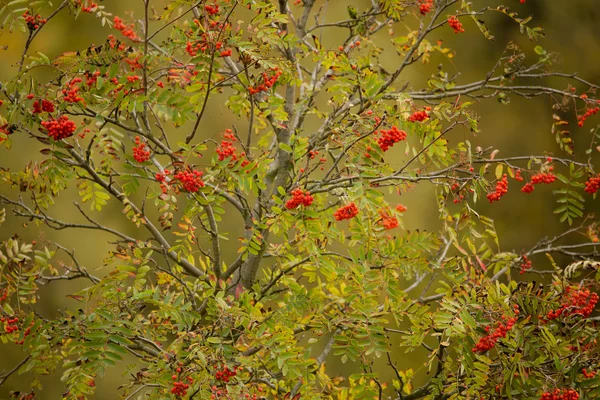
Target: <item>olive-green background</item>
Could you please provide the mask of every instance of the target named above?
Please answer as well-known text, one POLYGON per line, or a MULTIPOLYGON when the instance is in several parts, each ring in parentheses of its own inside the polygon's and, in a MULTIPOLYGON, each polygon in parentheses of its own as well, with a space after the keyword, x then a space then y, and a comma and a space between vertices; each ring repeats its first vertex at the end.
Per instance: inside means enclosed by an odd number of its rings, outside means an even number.
MULTIPOLYGON (((537 43, 549 51, 556 51, 562 55, 562 70, 576 73, 592 82, 600 82, 600 10, 597 0, 529 0, 523 5, 517 0, 503 0, 504 5, 509 6, 524 16, 530 13, 534 16, 532 26, 542 25, 548 36, 537 43)), ((545 150, 556 155, 562 155, 550 131, 552 120, 551 102, 546 98, 527 100, 513 97, 509 105, 502 105, 492 99, 477 104, 475 108, 481 117, 481 132, 475 137, 467 130, 457 129, 450 137, 450 144, 465 139, 483 147, 494 146, 502 151, 498 156, 543 154, 545 150)), ((482 78, 495 63, 509 41, 515 41, 535 59, 533 45, 510 19, 498 13, 489 13, 485 20, 496 39, 492 42, 487 41, 468 18, 462 18, 466 33, 455 36, 449 28, 438 30, 431 38, 443 39, 446 46, 457 50, 453 63, 434 57, 430 66, 414 65, 402 79, 410 81, 413 88, 417 89, 440 62, 444 62, 444 69, 451 74, 460 72, 459 84, 482 78)), ((502 249, 518 251, 529 248, 543 236, 556 234, 565 228, 552 213, 556 203, 550 187, 537 188, 529 197, 520 193, 512 180, 510 193, 499 203, 490 206, 485 202, 478 202, 478 210, 496 219, 502 249)), ((82 50, 93 44, 103 44, 108 34, 118 34, 113 30, 101 27, 99 19, 84 13, 76 21, 64 11, 46 26, 30 48, 29 55, 39 50, 52 58, 65 51, 82 50)), ((105 272, 96 269, 111 248, 108 236, 93 232, 36 230, 32 224, 26 231, 21 225, 23 221, 10 216, 0 231, 0 239, 4 240, 15 233, 28 240, 49 239, 75 249, 82 263, 99 276, 105 272)), ((404 220, 406 229, 436 229, 439 225, 435 200, 430 185, 424 184, 401 197, 401 202, 408 207, 404 220)), ((41 290, 42 301, 35 307, 42 315, 53 316, 59 309, 83 307, 65 296, 80 287, 78 282, 56 282, 41 290)), ((0 50, 0 81, 6 81, 16 70, 16 64, 26 37, 22 32, 0 31, 0 46, 8 45, 7 50, 0 50)), ((18 169, 31 160, 43 160, 38 147, 22 136, 15 135, 12 151, 0 150, 0 167, 18 169)), ((213 135, 234 124, 243 130, 247 121, 237 121, 226 109, 222 101, 209 103, 206 119, 200 130, 206 135, 213 135)), ((97 379, 98 399, 116 399, 116 387, 126 379, 119 370, 113 370, 106 377, 97 379)), ((575 157, 582 161, 587 157, 582 153, 590 141, 589 130, 600 118, 591 118, 584 129, 576 128, 575 112, 565 117, 571 122, 573 136, 580 151, 575 157)), ((142 1, 105 0, 100 2, 107 11, 128 19, 126 12, 132 10, 141 18, 142 1)), ((123 217, 119 206, 113 202, 100 214, 100 220, 135 235, 135 230, 123 217)), ((68 220, 80 220, 71 202, 77 197, 73 191, 58 198, 53 214, 68 220)), ((59 399, 64 387, 56 374, 42 379, 46 387, 39 399, 59 399)), ((13 375, 0 389, 0 399, 8 398, 9 390, 27 391, 30 377, 13 375)), ((3 356, 0 360, 0 370, 9 369, 22 358, 17 345, 2 345, 3 356)), ((397 351, 394 356, 400 368, 420 369, 425 352, 406 355, 397 351)), ((332 21, 347 18, 346 1, 334 0, 327 6, 326 19, 332 21)), ((329 29, 324 36, 323 44, 336 48, 346 36, 346 31, 329 29)), ((233 240, 242 230, 237 217, 226 218, 220 230, 230 232, 233 240)), ((333 374, 342 374, 349 368, 358 372, 354 367, 344 366, 330 356, 329 365, 333 374)), ((476 8, 498 5, 498 0, 474 1, 476 8)), ((167 2, 154 0, 151 4, 159 12, 167 2)), ((378 36, 379 43, 390 42, 386 33, 378 36)), ((370 2, 353 2, 362 11, 370 2)), ((232 240, 227 250, 235 254, 236 241, 232 240)), ((566 88, 566 82, 548 81, 560 88, 566 88)), ((403 35, 403 23, 395 27, 396 34, 403 35)), ((181 138, 186 133, 181 129, 170 133, 181 138)), ((395 55, 383 60, 393 67, 395 55)), ((1 193, 16 195, 0 185, 1 193)), ((594 207, 591 197, 587 196, 588 207, 594 207)), ((544 263, 544 258, 534 258, 534 262, 544 263)), ((326 99, 320 103, 326 109, 326 99)), ((414 18, 408 24, 414 27, 414 18)))

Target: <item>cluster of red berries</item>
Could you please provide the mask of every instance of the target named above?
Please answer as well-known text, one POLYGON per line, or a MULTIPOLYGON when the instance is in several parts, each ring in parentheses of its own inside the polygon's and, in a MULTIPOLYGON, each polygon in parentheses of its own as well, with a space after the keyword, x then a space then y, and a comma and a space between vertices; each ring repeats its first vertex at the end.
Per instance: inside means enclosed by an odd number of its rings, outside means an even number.
POLYGON ((587 119, 588 118, 593 115, 600 111, 600 107, 596 107, 588 109, 587 109, 585 113, 577 117, 578 121, 578 126, 582 128, 584 124, 587 119))
POLYGON ((64 96, 63 100, 70 103, 75 103, 83 101, 83 98, 79 96, 79 92, 80 88, 76 85, 82 81, 82 79, 77 77, 72 79, 67 85, 67 88, 61 90, 64 96))
POLYGON ((399 225, 398 220, 395 216, 391 215, 385 210, 381 210, 380 209, 379 214, 381 218, 379 221, 379 225, 384 226, 382 227, 386 230, 390 230, 397 227, 399 225))
MULTIPOLYGON (((551 172, 546 173, 540 173, 532 176, 531 181, 526 184, 521 189, 522 192, 527 193, 531 193, 534 189, 534 185, 543 183, 544 184, 551 184, 556 180, 556 176, 551 172)), ((549 171, 553 171, 553 167, 549 167, 549 171)))
MULTIPOLYGON (((192 57, 196 56, 200 52, 204 52, 208 49, 209 43, 206 39, 198 41, 194 44, 189 41, 186 44, 186 52, 192 57)), ((215 44, 215 50, 219 50, 222 46, 222 42, 218 40, 215 44)), ((203 37, 206 38, 206 34, 203 34, 203 37)))
MULTIPOLYGON (((190 385, 181 381, 174 381, 171 389, 171 393, 179 397, 183 397, 186 395, 190 385)), ((177 379, 177 375, 173 375, 176 379, 177 379)))
POLYGON ((150 151, 146 149, 146 143, 142 142, 141 138, 138 136, 136 136, 135 139, 136 146, 133 149, 133 156, 135 160, 139 163, 143 163, 149 159, 150 155, 150 151))
MULTIPOLYGON (((192 20, 196 26, 200 27, 202 26, 201 32, 196 33, 191 29, 185 33, 189 37, 195 36, 200 33, 200 40, 187 41, 186 46, 186 51, 191 57, 195 57, 200 52, 204 53, 210 48, 214 48, 214 52, 220 50, 223 46, 223 41, 218 40, 220 36, 219 32, 226 26, 216 21, 210 21, 209 26, 209 32, 205 31, 206 29, 200 21, 196 19, 192 20)), ((221 56, 225 56, 232 50, 223 50, 222 55, 224 51, 226 54, 221 56)))
POLYGON ((133 29, 134 25, 133 23, 128 26, 124 25, 122 20, 117 16, 115 16, 113 22, 114 20, 114 28, 120 31, 123 35, 124 36, 132 40, 139 40, 139 37, 138 37, 133 29))
POLYGON ((462 26, 462 24, 456 16, 451 16, 447 21, 449 25, 454 31, 456 33, 460 33, 465 32, 462 26))
MULTIPOLYGON (((187 383, 185 383, 181 380, 179 380, 178 375, 172 374, 173 386, 171 390, 171 393, 178 397, 184 397, 187 393, 187 391, 193 382, 193 378, 190 376, 186 376, 187 383)), ((181 365, 184 365, 181 363, 179 363, 180 366, 176 370, 179 375, 182 371, 181 365)))
POLYGON ((399 204, 396 206, 396 210, 400 213, 402 213, 406 211, 407 209, 407 207, 401 204, 399 204))
POLYGON ((23 15, 24 18, 29 30, 34 31, 38 29, 39 27, 47 22, 47 20, 42 18, 39 14, 34 15, 30 13, 28 9, 23 15))
POLYGON ((213 15, 218 13, 219 11, 219 6, 216 4, 212 4, 214 5, 207 5, 206 4, 205 9, 209 15, 213 15))
POLYGON ((233 376, 234 378, 237 374, 236 370, 235 372, 235 367, 232 371, 226 366, 224 364, 220 370, 216 365, 215 367, 216 371, 215 374, 215 378, 219 381, 221 381, 225 383, 228 383, 233 376))
POLYGON ((24 330, 23 335, 23 339, 15 341, 16 344, 21 345, 24 343, 25 339, 26 338, 30 335, 31 331, 31 327, 33 326, 35 321, 33 320, 32 320, 29 326, 24 330))
POLYGON ((46 129, 48 135, 56 141, 67 138, 73 135, 76 129, 76 124, 72 121, 66 116, 62 115, 57 119, 53 119, 46 121, 41 122, 42 127, 46 129))
POLYGON ((1 319, 0 317, 0 322, 6 324, 4 327, 6 333, 11 333, 19 330, 19 328, 17 324, 19 321, 18 317, 11 318, 3 317, 1 319))
MULTIPOLYGON (((319 154, 319 151, 317 150, 310 150, 308 154, 310 159, 312 160, 313 159, 319 154)), ((320 160, 322 162, 326 161, 326 158, 321 157, 320 160)))
POLYGON ((407 136, 406 132, 402 130, 399 130, 396 126, 392 126, 390 130, 382 130, 380 131, 382 135, 381 137, 377 139, 377 142, 382 151, 386 151, 390 149, 395 143, 405 140, 407 136))
POLYGON ((552 392, 546 392, 541 395, 540 400, 578 400, 580 396, 579 396, 578 392, 572 389, 556 389, 552 392))
POLYGON ((166 176, 170 175, 170 171, 167 169, 165 169, 163 173, 156 173, 155 177, 157 181, 162 183, 166 181, 166 176))
POLYGON ((291 195, 292 193, 292 198, 287 201, 285 207, 290 210, 292 209, 296 209, 298 206, 303 205, 306 207, 311 205, 314 199, 308 191, 304 191, 299 188, 295 188, 297 189, 292 190, 291 195))
POLYGON ((417 111, 412 114, 408 119, 409 122, 421 122, 428 119, 429 117, 428 111, 430 111, 432 107, 425 107, 425 109, 423 110, 417 111))
POLYGON ((115 47, 118 51, 122 51, 125 50, 127 46, 123 43, 119 42, 115 36, 111 34, 110 33, 107 37, 109 45, 111 49, 115 49, 115 47))
MULTIPOLYGON (((2 125, 0 127, 0 133, 7 136, 12 134, 13 133, 13 129, 11 128, 10 124, 6 123, 8 124, 2 125)), ((7 140, 7 138, 0 135, 0 143, 1 143, 6 140, 7 140)))
POLYGON ((595 177, 590 177, 585 183, 585 191, 590 194, 595 194, 600 188, 600 175, 599 175, 595 177))
POLYGON ((265 71, 262 75, 263 79, 263 83, 255 87, 249 87, 248 90, 251 95, 267 91, 275 84, 280 76, 281 76, 282 72, 278 67, 272 69, 273 73, 270 77, 265 71))
POLYGON ((334 216, 337 221, 340 221, 354 218, 358 213, 359 211, 355 203, 353 202, 349 204, 339 208, 335 211, 334 216))
POLYGON ((91 13, 96 11, 98 7, 98 4, 91 0, 85 0, 85 3, 82 3, 82 0, 76 0, 75 3, 76 6, 81 6, 82 13, 83 12, 91 13))
POLYGON ((190 193, 194 193, 198 192, 200 188, 205 186, 205 184, 201 179, 203 172, 196 170, 183 170, 178 172, 174 175, 174 179, 179 180, 184 190, 190 193))
POLYGON ((171 171, 167 169, 166 169, 161 173, 156 173, 155 177, 158 182, 160 182, 160 185, 162 193, 165 194, 168 192, 168 186, 166 182, 166 176, 170 175, 171 171))
POLYGON ((521 170, 517 170, 514 177, 515 180, 522 182, 524 179, 521 175, 521 170))
POLYGON ((0 303, 4 302, 8 297, 8 295, 9 293, 7 288, 5 288, 0 296, 0 303))
POLYGON ((40 101, 36 100, 33 104, 33 113, 38 114, 42 112, 50 112, 48 113, 54 112, 55 108, 53 103, 47 100, 44 99, 40 101))
POLYGON ((220 57, 228 57, 232 55, 232 49, 227 49, 222 51, 221 50, 220 57))
POLYGON ((508 183, 507 174, 504 174, 501 180, 499 180, 496 184, 495 192, 490 193, 486 196, 490 203, 494 203, 495 201, 499 201, 502 196, 508 192, 508 183))
MULTIPOLYGON (((101 72, 97 70, 91 74, 89 70, 85 72, 86 81, 86 85, 89 87, 96 85, 97 79, 101 74, 101 72)), ((105 74, 106 77, 109 74, 105 74)), ((112 82, 114 83, 114 78, 112 82)))
POLYGON ((459 193, 461 192, 459 191, 460 185, 458 182, 453 182, 450 189, 453 194, 454 198, 452 203, 457 204, 464 200, 464 195, 459 193))
POLYGON ((140 57, 138 56, 132 56, 131 54, 135 53, 131 53, 128 58, 124 59, 125 62, 130 65, 130 69, 131 71, 135 71, 137 69, 141 69, 144 67, 143 66, 140 62, 140 57))
POLYGON ((221 143, 216 149, 216 153, 218 154, 218 160, 222 161, 230 157, 232 162, 242 159, 241 167, 244 167, 251 162, 245 158, 246 154, 242 151, 239 155, 235 153, 237 150, 234 144, 237 140, 234 134, 231 129, 226 129, 224 135, 223 133, 224 138, 221 143))
POLYGON ((565 289, 564 295, 565 299, 558 309, 549 311, 546 316, 546 320, 552 320, 562 316, 579 315, 586 318, 592 313, 599 298, 598 294, 591 292, 587 289, 580 290, 582 289, 573 290, 570 286, 565 289))
MULTIPOLYGON (((549 172, 547 173, 543 173, 537 174, 531 177, 531 183, 536 184, 545 183, 543 184, 548 184, 552 183, 556 180, 556 176, 553 173, 549 172)), ((548 171, 552 171, 553 167, 550 167, 548 171)))
POLYGON ((594 377, 597 373, 597 371, 590 371, 588 372, 586 368, 583 368, 582 370, 582 374, 583 374, 585 378, 590 379, 594 377))
POLYGON ((532 263, 525 254, 522 256, 522 260, 520 264, 520 274, 524 274, 527 271, 532 268, 532 263))
POLYGON ((433 0, 419 0, 420 3, 419 8, 421 15, 425 15, 429 13, 433 7, 433 0))
MULTIPOLYGON (((476 345, 472 348, 472 352, 477 353, 484 353, 491 349, 496 345, 497 341, 501 338, 505 338, 507 334, 512 328, 517 321, 517 317, 519 314, 519 307, 516 303, 513 307, 513 311, 516 316, 508 319, 503 314, 502 318, 506 323, 499 322, 494 332, 487 335, 481 338, 476 345)), ((490 325, 485 327, 486 332, 490 333, 490 325)))
POLYGON ((223 135, 224 139, 221 141, 221 145, 217 147, 216 151, 219 157, 218 158, 220 162, 229 157, 236 161, 237 157, 235 153, 236 149, 233 143, 236 142, 235 136, 232 132, 231 129, 227 129, 223 135))

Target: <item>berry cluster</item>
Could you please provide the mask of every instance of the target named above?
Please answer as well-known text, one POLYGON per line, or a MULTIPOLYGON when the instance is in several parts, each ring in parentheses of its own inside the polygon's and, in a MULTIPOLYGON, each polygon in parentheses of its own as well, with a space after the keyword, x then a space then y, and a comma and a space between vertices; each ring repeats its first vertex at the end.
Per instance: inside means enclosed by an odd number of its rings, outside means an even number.
MULTIPOLYGON (((12 134, 13 133, 13 129, 11 128, 10 124, 6 123, 8 124, 2 125, 0 127, 0 133, 7 136, 12 134)), ((1 143, 6 140, 7 140, 7 138, 0 135, 0 143, 1 143)))
POLYGON ((581 115, 577 116, 578 122, 578 126, 582 128, 584 124, 587 119, 588 118, 593 115, 600 111, 600 107, 595 107, 593 108, 587 109, 585 113, 581 115))
MULTIPOLYGON (((189 384, 185 383, 181 381, 174 381, 171 389, 171 393, 179 397, 184 397, 187 393, 188 388, 189 390, 189 384)), ((176 380, 177 378, 176 374, 172 376, 175 377, 176 380)))
POLYGON ((211 14, 211 16, 218 13, 219 11, 219 6, 216 4, 212 4, 214 5, 207 5, 206 4, 205 9, 210 16, 211 14))
POLYGON ((401 204, 399 204, 396 206, 396 210, 400 213, 402 213, 406 211, 407 209, 407 207, 401 204))
POLYGON ((34 114, 38 114, 42 112, 50 112, 48 113, 54 112, 55 108, 53 103, 47 100, 44 99, 40 101, 36 100, 33 104, 33 112, 34 114))
POLYGON ((135 140, 136 145, 133 149, 133 156, 135 160, 139 163, 143 163, 149 159, 150 155, 150 151, 146 149, 146 143, 142 142, 140 137, 136 135, 135 140))
POLYGON ((546 316, 546 320, 552 320, 562 316, 579 315, 586 319, 594 310, 596 304, 599 298, 598 294, 591 292, 587 289, 580 290, 582 289, 573 290, 570 286, 565 289, 564 295, 565 299, 558 309, 549 311, 546 316))
POLYGON ((42 127, 45 128, 49 136, 56 141, 67 138, 73 135, 76 129, 76 124, 72 121, 66 116, 62 115, 57 119, 53 119, 46 121, 41 122, 42 127))
MULTIPOLYGON (((196 56, 200 52, 204 52, 208 49, 209 43, 206 39, 206 34, 203 34, 204 39, 193 44, 189 40, 186 44, 186 52, 192 57, 196 56)), ((214 46, 216 51, 222 48, 222 41, 216 41, 214 46)))
POLYGON ((585 183, 585 191, 590 194, 595 194, 600 188, 600 175, 599 175, 595 177, 590 177, 585 183))
POLYGON ((234 378, 237 374, 235 370, 235 367, 232 371, 226 366, 224 364, 220 370, 216 365, 215 368, 216 370, 215 374, 215 378, 219 381, 221 381, 225 383, 228 383, 233 376, 234 378))
POLYGON ((163 173, 157 173, 155 176, 155 177, 157 181, 162 183, 166 181, 166 176, 170 175, 170 171, 167 169, 165 169, 163 173))
POLYGON ((308 191, 304 191, 299 188, 294 189, 291 193, 293 197, 286 202, 286 208, 290 210, 292 209, 296 209, 298 206, 303 205, 306 207, 311 205, 314 199, 308 191))
POLYGON ((353 202, 349 204, 339 208, 335 211, 334 216, 337 221, 340 221, 354 218, 358 213, 359 211, 355 203, 353 202))
POLYGON ((33 326, 35 321, 33 320, 32 320, 29 326, 24 330, 23 335, 23 339, 15 341, 16 344, 21 345, 24 343, 25 339, 26 338, 30 335, 31 331, 31 327, 33 326))
POLYGON ((486 196, 490 203, 494 203, 495 201, 499 201, 502 196, 508 192, 508 183, 507 174, 504 174, 501 180, 499 180, 496 184, 495 192, 490 193, 486 196))
POLYGON ((520 182, 521 182, 525 179, 521 176, 521 170, 517 170, 515 174, 514 179, 520 182))
POLYGON ((382 227, 386 230, 390 230, 397 227, 399 225, 398 220, 395 216, 391 215, 386 211, 385 210, 381 210, 380 209, 379 214, 381 218, 379 221, 379 225, 384 226, 382 227))
POLYGON ((433 0, 419 0, 420 3, 419 8, 421 15, 425 15, 429 13, 432 10, 433 6, 433 0))
POLYGON ((12 318, 2 317, 1 319, 0 317, 0 322, 5 324, 4 328, 6 333, 11 333, 19 330, 19 328, 17 324, 20 320, 16 317, 12 318))
POLYGON ((527 272, 528 270, 532 268, 532 263, 525 254, 522 257, 522 260, 520 264, 520 274, 523 274, 527 272))
POLYGON ((460 33, 465 32, 462 26, 462 24, 456 16, 451 16, 447 21, 450 27, 453 29, 455 33, 460 33))
POLYGON ((5 288, 0 296, 0 303, 4 302, 8 297, 8 295, 9 293, 7 288, 5 288))
POLYGON ((382 151, 386 151, 390 149, 395 143, 405 140, 407 136, 406 132, 399 130, 396 126, 392 126, 390 130, 382 130, 380 131, 382 135, 381 137, 377 139, 377 142, 382 151))
MULTIPOLYGON (((101 72, 97 70, 93 73, 90 73, 90 71, 86 71, 85 73, 86 81, 86 85, 89 87, 96 85, 97 79, 101 74, 101 72)), ((109 74, 105 74, 106 77, 109 74)), ((114 84, 114 79, 113 82, 114 84)))
POLYGON ((67 84, 67 88, 61 90, 64 96, 63 101, 70 103, 75 103, 83 101, 83 98, 79 96, 79 92, 80 88, 76 85, 81 82, 82 82, 82 78, 74 78, 67 84))
POLYGON ((597 373, 597 371, 590 371, 588 372, 586 368, 583 368, 582 370, 582 374, 583 374, 585 378, 590 379, 594 377, 597 373))
POLYGON ((251 95, 267 91, 275 84, 280 76, 281 76, 282 72, 278 67, 272 69, 273 73, 270 77, 264 71, 262 75, 263 79, 263 83, 255 87, 249 87, 248 90, 251 95))
POLYGON ((82 2, 82 0, 76 0, 75 3, 76 6, 81 6, 81 8, 82 12, 91 13, 95 12, 98 8, 98 4, 91 0, 85 0, 85 3, 82 2))
POLYGON ((182 370, 181 366, 183 365, 180 361, 178 369, 176 369, 177 373, 172 375, 173 385, 171 389, 171 393, 178 397, 185 397, 190 386, 193 382, 193 378, 190 376, 186 376, 187 384, 180 379, 177 374, 181 374, 182 370))
POLYGON ((118 30, 121 31, 122 35, 132 40, 140 40, 140 38, 138 37, 133 29, 134 25, 133 23, 128 26, 124 25, 122 20, 117 16, 115 16, 113 22, 114 22, 114 26, 113 27, 118 30))
POLYGON ((190 193, 194 193, 198 192, 200 188, 205 186, 205 184, 201 179, 203 172, 196 170, 186 170, 184 171, 179 171, 174 175, 174 179, 179 180, 184 190, 190 193))
MULTIPOLYGON (((506 323, 499 322, 494 332, 487 335, 481 338, 476 345, 472 348, 472 352, 477 353, 484 353, 491 349, 496 345, 497 341, 501 338, 505 338, 507 334, 512 328, 516 322, 519 314, 519 307, 516 303, 513 307, 515 317, 509 318, 503 315, 502 318, 506 323)), ((489 333, 491 327, 486 325, 485 330, 489 333)))
POLYGON ((427 120, 429 117, 428 111, 430 111, 432 107, 425 107, 425 109, 423 110, 417 111, 412 114, 408 119, 409 122, 421 122, 427 120))
POLYGON ((576 390, 570 389, 556 389, 552 392, 546 392, 541 395, 540 400, 579 400, 579 395, 576 390))
POLYGON ((234 162, 237 158, 236 153, 235 155, 236 149, 233 143, 236 141, 235 136, 230 129, 227 129, 223 135, 224 139, 221 141, 221 145, 216 148, 216 153, 217 151, 219 161, 222 161, 230 156, 234 162))
POLYGON ((28 9, 23 15, 24 18, 28 28, 30 31, 34 31, 38 29, 39 27, 47 22, 47 20, 42 18, 39 14, 34 15, 30 13, 28 9))
MULTIPOLYGON (((551 184, 556 180, 556 176, 551 172, 546 173, 540 173, 532 176, 531 181, 526 184, 521 189, 522 192, 527 193, 531 193, 534 189, 534 185, 543 183, 544 184, 551 184)), ((549 171, 553 171, 553 167, 549 167, 549 171)))

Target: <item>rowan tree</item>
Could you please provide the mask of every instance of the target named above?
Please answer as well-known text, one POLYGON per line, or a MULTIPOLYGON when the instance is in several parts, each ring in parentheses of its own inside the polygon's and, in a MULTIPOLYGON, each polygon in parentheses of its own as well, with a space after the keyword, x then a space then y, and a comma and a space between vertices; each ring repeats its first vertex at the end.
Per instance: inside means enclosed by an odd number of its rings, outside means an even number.
POLYGON ((526 0, 485 1, 417 0, 342 1, 348 14, 326 14, 334 2, 309 0, 140 0, 142 13, 114 16, 111 1, 65 0, 55 5, 46 0, 13 0, 1 9, 3 36, 21 35, 25 42, 21 56, 10 61, 14 74, 0 85, 0 155, 21 154, 21 169, 0 164, 0 222, 21 221, 23 231, 2 233, 0 245, 0 340, 23 353, 20 364, 5 367, 0 387, 18 373, 30 377, 32 384, 11 395, 23 399, 46 398, 38 376, 52 374, 62 381, 65 399, 89 399, 106 390, 95 382, 113 367, 125 371, 118 391, 124 399, 592 399, 600 397, 595 306, 598 300, 598 225, 583 203, 592 203, 600 184, 594 165, 598 160, 597 85, 561 67, 557 56, 538 41, 544 34, 521 10, 526 0), (561 151, 541 147, 533 155, 514 155, 479 144, 479 117, 472 107, 483 102, 507 103, 515 96, 551 104, 553 121, 522 120, 523 131, 535 124, 547 124, 561 151), (556 200, 554 215, 565 227, 559 235, 543 237, 530 249, 507 249, 481 204, 501 209, 508 196, 528 198, 531 204, 556 200), (471 82, 452 72, 453 59, 463 56, 436 38, 441 31, 466 39, 478 35, 494 39, 484 21, 497 13, 513 23, 530 42, 509 44, 486 75, 471 82), (79 49, 64 42, 62 54, 51 56, 29 49, 59 17, 82 18, 104 30, 107 42, 79 49), (438 205, 430 213, 439 217, 439 231, 404 230, 408 200, 424 185, 438 205), (113 249, 93 265, 84 265, 79 255, 88 251, 46 234, 27 241, 20 232, 35 233, 42 228, 83 233, 91 246, 108 241, 113 249), (37 308, 59 281, 75 281, 84 288, 67 293, 72 304, 49 318, 37 308), (233 116, 223 131, 207 130, 208 104, 223 104, 233 116), (422 86, 408 78, 426 63, 440 63, 422 86), (407 367, 407 354, 426 350, 426 362, 407 367), (555 196, 536 197, 543 186, 551 187, 555 196), (346 370, 328 368, 332 360, 350 365, 346 370), (68 215, 56 211, 63 203, 73 204, 68 215))

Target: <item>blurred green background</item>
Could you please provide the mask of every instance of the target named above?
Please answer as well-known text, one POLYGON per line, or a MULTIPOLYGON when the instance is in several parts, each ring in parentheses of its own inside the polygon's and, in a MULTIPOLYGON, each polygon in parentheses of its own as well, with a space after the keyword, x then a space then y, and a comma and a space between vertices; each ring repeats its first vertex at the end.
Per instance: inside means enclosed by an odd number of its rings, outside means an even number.
MULTIPOLYGON (((441 61, 449 74, 460 73, 459 84, 482 79, 495 63, 509 41, 517 42, 534 60, 533 47, 538 44, 547 50, 562 54, 562 71, 575 72, 589 81, 600 83, 600 10, 597 0, 527 0, 527 4, 520 4, 518 0, 503 0, 504 4, 519 12, 521 16, 534 15, 531 25, 544 27, 547 36, 538 43, 532 44, 513 21, 499 13, 489 13, 485 20, 496 40, 491 43, 481 35, 472 21, 462 18, 466 34, 454 35, 449 28, 438 30, 431 39, 443 39, 445 46, 457 50, 452 65, 445 60, 433 58, 431 65, 416 64, 401 79, 410 81, 412 89, 418 89, 441 61)), ((529 100, 513 97, 509 105, 501 105, 493 99, 476 104, 475 108, 481 117, 481 131, 475 138, 471 132, 458 129, 449 138, 451 144, 466 139, 481 147, 493 146, 501 150, 498 156, 542 154, 562 155, 550 130, 552 122, 551 102, 546 98, 529 100)), ((565 228, 551 212, 556 206, 551 187, 541 187, 529 196, 521 195, 513 182, 512 191, 498 204, 478 203, 478 211, 495 219, 502 249, 506 251, 528 249, 544 236, 560 233, 565 228)), ((115 34, 114 30, 100 27, 100 20, 89 14, 83 14, 76 20, 64 11, 47 25, 31 47, 29 54, 40 51, 52 58, 66 51, 84 50, 91 44, 103 44, 108 34, 115 34)), ((109 236, 94 232, 38 230, 33 224, 24 230, 21 220, 10 215, 0 232, 0 239, 4 240, 16 233, 26 240, 52 240, 74 249, 83 264, 97 275, 103 275, 102 260, 112 248, 109 236)), ((423 184, 413 191, 402 195, 399 201, 409 207, 404 219, 406 229, 436 230, 439 226, 436 204, 431 185, 423 184)), ((41 290, 42 301, 35 306, 40 315, 51 317, 61 309, 76 309, 85 306, 64 296, 81 287, 79 282, 56 282, 41 290)), ((16 65, 26 38, 24 33, 1 31, 0 46, 8 46, 7 50, 0 50, 0 81, 7 81, 16 71, 16 65)), ((15 135, 12 151, 0 150, 0 168, 22 169, 30 160, 44 160, 38 148, 22 136, 15 135)), ((210 103, 201 131, 210 136, 234 124, 242 131, 247 121, 236 121, 220 100, 210 103)), ((112 370, 106 377, 97 379, 98 392, 96 398, 105 400, 117 398, 116 389, 126 378, 120 370, 112 370)), ((127 20, 128 11, 141 18, 142 0, 105 0, 100 2, 108 11, 127 20)), ((100 215, 104 222, 135 236, 135 229, 122 217, 120 205, 110 202, 100 215)), ((81 220, 71 202, 77 198, 75 189, 61 195, 53 211, 54 215, 72 221, 81 220)), ((330 22, 347 18, 346 5, 352 3, 362 12, 368 7, 370 1, 350 2, 334 0, 327 5, 325 17, 330 22)), ((576 129, 575 113, 571 112, 566 119, 570 121, 573 137, 581 150, 574 157, 583 162, 587 157, 583 152, 589 141, 589 128, 596 122, 591 119, 585 129, 576 129)), ((64 387, 57 374, 41 379, 46 389, 39 399, 60 399, 64 387)), ((0 389, 0 399, 6 399, 10 390, 27 392, 31 377, 14 375, 0 389)), ((4 355, 0 360, 0 370, 10 369, 23 358, 17 345, 2 345, 4 355)), ((416 354, 394 354, 399 367, 418 370, 426 355, 424 351, 416 354)), ((344 30, 327 29, 323 41, 326 46, 337 47, 347 34, 344 30)), ((223 221, 221 229, 235 239, 243 230, 238 217, 223 221)), ((356 369, 329 357, 329 365, 333 375, 356 369)), ((414 28, 414 17, 406 23, 396 24, 395 31, 397 35, 405 34, 406 25, 414 28)), ((497 0, 473 1, 475 8, 499 5, 497 0)), ((159 12, 169 2, 155 0, 150 4, 159 12)), ((235 254, 237 240, 231 240, 225 253, 235 254)), ((382 44, 390 43, 386 32, 376 38, 382 44)), ((185 135, 185 128, 170 132, 179 138, 185 135)), ((566 89, 566 82, 555 81, 547 82, 566 89)), ((1 185, 0 192, 17 196, 1 185)), ((297 13, 300 9, 290 1, 290 7, 297 13)), ((422 372, 415 384, 426 379, 422 372)), ((323 97, 321 105, 325 110, 327 99, 323 97)), ((387 62, 393 64, 396 56, 391 56, 387 62)), ((532 259, 541 263, 544 258, 532 259)), ((47 8, 42 15, 50 13, 47 8)), ((319 1, 317 8, 325 2, 319 1)))

